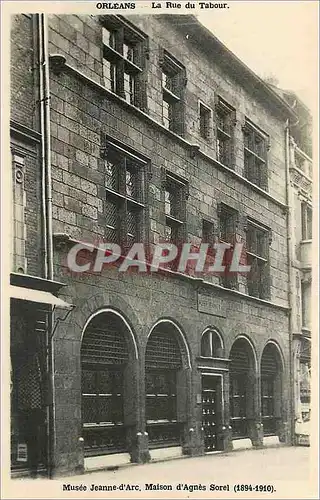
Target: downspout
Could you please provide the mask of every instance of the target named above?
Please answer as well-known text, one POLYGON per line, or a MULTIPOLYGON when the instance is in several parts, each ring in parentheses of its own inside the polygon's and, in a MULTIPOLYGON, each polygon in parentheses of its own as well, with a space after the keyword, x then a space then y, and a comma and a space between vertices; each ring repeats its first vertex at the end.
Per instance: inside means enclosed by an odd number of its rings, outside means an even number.
POLYGON ((43 64, 43 46, 42 39, 43 41, 42 25, 40 17, 42 15, 38 14, 37 16, 38 26, 38 57, 39 79, 39 92, 40 114, 41 147, 41 193, 42 215, 42 226, 43 234, 42 232, 43 242, 43 260, 44 278, 48 280, 48 263, 47 240, 47 213, 46 190, 46 154, 44 134, 45 129, 44 96, 44 86, 42 66, 43 64))
POLYGON ((288 319, 289 327, 289 381, 290 379, 289 388, 289 409, 291 444, 294 442, 295 424, 295 404, 294 397, 295 393, 294 388, 294 364, 293 341, 293 333, 294 329, 293 320, 293 293, 292 288, 294 283, 293 274, 293 259, 292 234, 293 230, 292 221, 292 209, 293 205, 292 198, 292 191, 290 187, 290 132, 289 119, 287 119, 285 126, 285 160, 286 182, 286 194, 287 216, 287 251, 288 273, 288 297, 289 315, 288 319))
MULTIPOLYGON (((49 78, 48 37, 48 31, 45 14, 38 14, 39 38, 39 84, 41 128, 42 175, 42 201, 44 237, 44 262, 45 278, 49 280, 53 280, 53 258, 52 203, 51 155, 51 150, 50 143, 51 139, 50 126, 50 101, 49 78)), ((53 317, 53 307, 48 315, 48 323, 46 343, 46 362, 48 377, 48 394, 47 421, 48 475, 52 478, 53 466, 54 434, 54 390, 53 367, 53 350, 52 339, 53 317)))
POLYGON ((43 36, 43 60, 44 82, 44 102, 45 124, 45 137, 46 159, 46 188, 47 210, 47 237, 48 259, 48 279, 53 281, 53 239, 52 216, 52 185, 51 162, 51 143, 50 110, 50 91, 49 68, 48 39, 48 29, 47 18, 45 14, 42 14, 43 36))

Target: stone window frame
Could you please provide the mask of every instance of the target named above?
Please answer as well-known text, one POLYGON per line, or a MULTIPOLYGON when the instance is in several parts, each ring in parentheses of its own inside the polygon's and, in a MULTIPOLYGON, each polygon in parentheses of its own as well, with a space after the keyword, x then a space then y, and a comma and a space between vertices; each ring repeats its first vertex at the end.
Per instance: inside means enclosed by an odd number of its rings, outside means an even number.
POLYGON ((188 181, 167 170, 163 170, 163 177, 162 186, 164 194, 164 204, 165 226, 171 229, 171 235, 169 240, 165 232, 165 240, 175 244, 184 243, 186 236, 186 224, 187 212, 186 201, 189 195, 189 186, 188 181), (168 203, 171 194, 172 200, 172 212, 168 203))
POLYGON ((243 133, 244 161, 244 177, 248 180, 262 189, 266 191, 268 190, 268 152, 270 148, 270 138, 266 133, 246 117, 244 126, 242 127, 243 133))
MULTIPOLYGON (((232 252, 234 245, 236 241, 236 235, 237 235, 240 217, 239 211, 232 207, 222 202, 218 204, 219 237, 219 241, 223 243, 227 243, 231 245, 230 252, 232 252), (227 227, 227 222, 228 218, 230 221, 230 226, 229 233, 227 227)), ((225 288, 236 290, 238 289, 238 280, 237 275, 233 276, 226 275, 222 276, 219 276, 219 281, 221 286, 225 288)))
POLYGON ((212 113, 213 115, 212 109, 201 100, 199 98, 198 102, 198 106, 199 126, 199 132, 201 137, 207 141, 211 139, 212 135, 212 113))
POLYGON ((221 335, 217 329, 213 327, 209 327, 203 331, 201 336, 200 349, 200 357, 209 359, 220 358, 222 357, 224 348, 223 341, 221 335), (206 347, 204 343, 207 338, 209 342, 206 347), (207 352, 205 352, 205 348, 209 348, 207 352), (208 353, 209 350, 209 355, 208 353))
POLYGON ((247 218, 245 231, 246 233, 246 248, 247 264, 251 266, 251 270, 247 276, 247 289, 248 295, 256 297, 265 300, 270 300, 271 285, 270 274, 269 250, 272 240, 272 233, 270 228, 251 218, 247 218))
POLYGON ((304 241, 308 241, 312 240, 312 215, 313 217, 312 209, 312 205, 306 201, 302 201, 301 204, 301 240, 304 241))
POLYGON ((234 150, 234 132, 236 121, 236 110, 220 96, 216 96, 215 112, 216 130, 216 156, 218 161, 230 168, 234 168, 235 159, 234 150), (223 145, 223 151, 220 155, 220 145, 223 145))
POLYGON ((13 197, 12 218, 13 227, 12 244, 12 264, 14 272, 18 272, 27 273, 26 244, 26 224, 25 220, 26 198, 25 186, 24 186, 26 166, 26 153, 16 148, 11 148, 12 176, 12 193, 13 197), (20 247, 21 247, 22 252, 19 257, 24 261, 23 264, 21 262, 17 263, 17 257, 20 255, 16 253, 17 239, 22 240, 20 247), (18 238, 17 233, 16 223, 22 224, 22 231, 23 233, 22 238, 18 238), (17 201, 17 197, 19 197, 19 204, 17 201), (17 207, 20 206, 20 211, 17 207), (19 189, 20 193, 17 192, 19 189))
POLYGON ((183 137, 185 128, 185 110, 184 95, 187 82, 186 75, 186 70, 184 66, 168 52, 161 47, 160 52, 161 84, 162 90, 162 124, 169 130, 183 137), (166 109, 166 114, 164 113, 166 109))
POLYGON ((146 70, 146 63, 148 56, 148 37, 140 30, 127 20, 117 15, 107 15, 100 17, 102 28, 104 82, 105 86, 112 92, 118 95, 134 106, 146 111, 147 107, 146 82, 147 77, 146 70), (106 69, 109 73, 109 75, 104 74, 106 69), (109 33, 108 39, 104 35, 109 33))
POLYGON ((106 237, 109 233, 114 235, 113 242, 128 248, 135 242, 148 242, 147 219, 147 207, 148 201, 147 197, 148 187, 148 182, 151 176, 151 165, 149 160, 116 140, 107 137, 105 140, 105 148, 102 149, 101 154, 105 170, 105 215, 106 237), (108 223, 107 214, 108 204, 115 207, 114 212, 114 224, 108 223), (108 158, 113 160, 116 164, 109 162, 113 167, 114 172, 112 172, 111 181, 107 177, 106 170, 108 158), (130 219, 136 225, 134 234, 130 232, 128 213, 135 215, 130 219), (128 170, 132 173, 130 188, 133 187, 133 192, 128 192, 128 170))

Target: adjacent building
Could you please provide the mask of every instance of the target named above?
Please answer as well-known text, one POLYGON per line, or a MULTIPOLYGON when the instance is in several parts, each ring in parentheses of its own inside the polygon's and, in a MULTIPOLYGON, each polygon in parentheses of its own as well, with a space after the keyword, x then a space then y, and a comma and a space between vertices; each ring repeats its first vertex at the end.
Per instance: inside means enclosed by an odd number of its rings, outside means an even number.
MULTIPOLYGON (((245 440, 257 448, 272 440, 288 444, 293 441, 296 390, 291 359, 297 336, 309 339, 306 322, 297 327, 292 305, 294 285, 306 287, 309 272, 304 261, 309 234, 297 238, 293 261, 291 225, 298 219, 289 208, 292 176, 297 170, 300 182, 310 182, 309 175, 293 161, 293 153, 309 165, 310 152, 303 153, 296 124, 300 113, 286 97, 260 79, 192 16, 160 15, 101 16, 49 15, 20 15, 12 17, 12 96, 11 103, 13 240, 11 357, 12 363, 12 467, 22 469, 38 460, 50 476, 80 472, 98 462, 116 463, 120 454, 133 462, 147 462, 160 452, 193 455, 235 448, 245 440), (79 241, 87 244, 77 263, 82 266, 90 263, 102 241, 120 244, 126 250, 135 242, 142 242, 151 253, 158 242, 191 243, 194 249, 202 243, 245 243, 243 260, 252 266, 250 274, 198 275, 192 266, 180 273, 174 265, 159 273, 120 272, 117 263, 100 271, 73 272, 68 267, 68 253, 79 241), (34 439, 25 436, 34 406, 39 417, 38 428, 30 431, 34 439), (26 406, 21 407, 23 384, 28 386, 26 406), (21 361, 26 345, 33 347, 26 362, 21 361)), ((300 350, 300 372, 305 360, 300 350)), ((304 200, 310 206, 307 188, 304 200)))

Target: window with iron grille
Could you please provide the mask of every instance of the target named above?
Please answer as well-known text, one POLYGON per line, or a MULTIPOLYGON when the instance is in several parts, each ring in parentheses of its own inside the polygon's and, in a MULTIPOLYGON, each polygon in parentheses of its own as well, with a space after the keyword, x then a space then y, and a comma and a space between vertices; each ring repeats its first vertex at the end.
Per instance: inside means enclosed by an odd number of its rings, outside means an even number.
POLYGON ((165 331, 158 331, 152 333, 148 341, 146 352, 146 417, 148 421, 157 421, 162 420, 171 421, 175 421, 177 417, 176 401, 177 393, 177 382, 176 378, 177 372, 181 367, 181 355, 179 345, 173 334, 165 331))
POLYGON ((162 72, 162 93, 163 97, 162 108, 162 117, 163 125, 170 130, 182 136, 184 132, 184 89, 186 82, 185 68, 181 64, 165 51, 162 51, 160 59, 160 64, 162 72))
POLYGON ((220 284, 226 288, 237 289, 238 286, 237 277, 238 276, 229 274, 229 266, 231 263, 231 259, 232 251, 235 241, 236 234, 238 225, 239 215, 238 211, 222 203, 218 204, 219 228, 219 238, 220 242, 227 243, 231 245, 230 249, 226 249, 223 263, 226 267, 225 272, 220 278, 220 284))
POLYGON ((311 240, 312 238, 312 207, 307 203, 302 201, 301 206, 301 218, 302 236, 302 240, 311 240))
POLYGON ((216 111, 217 147, 217 158, 219 162, 229 167, 233 167, 234 157, 233 159, 234 151, 233 153, 234 138, 235 110, 231 107, 224 101, 219 97, 218 100, 215 111, 216 111))
POLYGON ((132 24, 120 16, 114 15, 101 16, 102 28, 103 52, 103 63, 104 85, 111 91, 117 94, 133 105, 143 109, 146 109, 146 86, 145 61, 147 49, 147 37, 137 28, 132 24))
POLYGON ((186 200, 188 193, 188 186, 187 182, 171 173, 166 172, 164 186, 165 229, 165 240, 176 244, 183 241, 185 234, 186 210, 186 200))
POLYGON ((211 109, 199 101, 199 117, 200 133, 201 137, 205 139, 209 139, 210 137, 211 123, 211 119, 212 113, 211 109))
POLYGON ((269 252, 270 230, 250 220, 247 225, 246 247, 247 253, 247 263, 251 268, 247 278, 248 294, 257 297, 264 299, 270 298, 270 288, 269 265, 268 260, 269 256, 269 252))
POLYGON ((147 161, 124 149, 112 141, 107 140, 107 146, 103 152, 106 196, 105 207, 105 220, 106 228, 105 235, 108 242, 117 243, 129 247, 135 242, 142 241, 144 237, 144 221, 146 174, 147 161))
POLYGON ((266 135, 250 122, 247 119, 244 128, 243 126, 244 142, 244 175, 249 181, 266 190, 268 186, 267 158, 268 138, 266 135))

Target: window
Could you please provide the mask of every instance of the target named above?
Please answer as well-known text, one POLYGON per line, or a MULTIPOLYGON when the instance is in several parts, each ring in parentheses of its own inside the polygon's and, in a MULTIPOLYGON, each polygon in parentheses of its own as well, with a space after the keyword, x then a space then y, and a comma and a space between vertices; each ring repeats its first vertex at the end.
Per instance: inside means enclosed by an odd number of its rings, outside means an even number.
POLYGON ((13 193, 13 207, 12 218, 13 230, 12 253, 12 259, 13 271, 16 272, 27 273, 27 264, 25 252, 26 235, 25 218, 25 202, 26 204, 25 196, 24 182, 25 166, 25 158, 21 154, 13 153, 12 158, 13 193))
POLYGON ((129 246, 143 238, 143 222, 145 201, 146 168, 147 162, 113 142, 108 140, 106 149, 104 153, 104 166, 106 197, 105 211, 106 223, 106 237, 109 242, 118 243, 129 246))
POLYGON ((185 68, 164 50, 160 62, 162 73, 162 92, 163 96, 162 109, 162 117, 163 125, 170 130, 178 134, 183 135, 184 129, 184 105, 183 98, 185 82, 185 68))
POLYGON ((211 109, 206 106, 201 102, 199 102, 199 113, 200 129, 200 133, 201 137, 205 139, 209 139, 210 138, 211 116, 211 109))
POLYGON ((244 176, 250 181, 263 189, 267 189, 268 180, 267 171, 267 136, 261 131, 247 120, 243 129, 244 137, 244 176))
POLYGON ((307 281, 302 281, 301 284, 301 298, 302 320, 302 328, 310 330, 311 326, 311 283, 307 281))
POLYGON ((226 250, 223 261, 223 265, 225 266, 225 270, 224 274, 220 278, 220 284, 226 288, 237 289, 238 286, 237 281, 237 276, 230 273, 229 270, 229 265, 231 264, 232 254, 232 248, 234 244, 238 225, 239 214, 236 210, 222 203, 218 206, 219 224, 219 238, 221 242, 230 244, 231 248, 226 250))
POLYGON ((103 61, 104 83, 109 90, 117 94, 133 105, 142 108, 146 108, 146 95, 144 82, 145 78, 144 70, 145 68, 146 36, 129 22, 124 20, 119 16, 113 15, 102 16, 102 24, 103 54, 104 58, 103 61))
POLYGON ((222 352, 222 348, 221 341, 218 334, 213 330, 209 330, 205 332, 204 332, 201 339, 201 356, 206 357, 221 357, 222 352))
POLYGON ((214 227, 214 223, 204 219, 202 222, 202 239, 203 243, 207 243, 212 246, 214 245, 215 241, 214 227))
POLYGON ((257 297, 264 299, 268 299, 270 294, 268 256, 269 240, 270 234, 269 230, 250 220, 247 227, 247 237, 246 241, 247 249, 247 263, 251 268, 247 278, 248 294, 257 297))
POLYGON ((235 114, 235 110, 228 105, 220 98, 218 98, 218 102, 216 108, 216 116, 217 138, 217 158, 219 162, 227 166, 232 167, 233 165, 233 138, 234 132, 235 114))
POLYGON ((173 174, 167 172, 166 175, 164 185, 164 191, 165 217, 166 221, 165 226, 165 239, 173 243, 177 243, 184 240, 184 235, 186 216, 186 200, 188 193, 188 186, 186 182, 173 174))
POLYGON ((302 240, 311 240, 312 238, 312 207, 307 203, 302 201, 301 206, 301 218, 302 236, 302 240))

